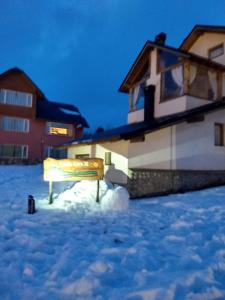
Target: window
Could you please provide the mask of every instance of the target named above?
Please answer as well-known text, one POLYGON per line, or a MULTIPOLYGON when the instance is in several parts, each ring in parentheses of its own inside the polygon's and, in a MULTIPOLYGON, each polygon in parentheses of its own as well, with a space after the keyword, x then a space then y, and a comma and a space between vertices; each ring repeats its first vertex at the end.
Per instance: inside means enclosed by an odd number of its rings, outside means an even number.
POLYGON ((171 52, 160 50, 158 52, 158 72, 161 72, 161 102, 165 101, 182 96, 184 93, 184 70, 183 66, 182 57, 178 55, 171 52))
POLYGON ((73 128, 72 125, 68 124, 59 123, 53 122, 47 122, 46 126, 46 130, 47 134, 55 135, 72 136, 73 132, 73 128))
POLYGON ((135 110, 139 110, 144 108, 145 90, 145 83, 143 82, 134 87, 132 95, 133 105, 133 109, 135 110))
POLYGON ((216 123, 215 126, 215 146, 224 146, 224 125, 222 124, 216 123))
POLYGON ((224 54, 224 45, 222 44, 218 45, 217 46, 210 49, 209 50, 208 55, 210 59, 213 59, 224 54))
POLYGON ((18 145, 6 144, 2 144, 4 145, 0 145, 0 158, 27 158, 28 156, 28 146, 26 145, 18 145))
POLYGON ((20 106, 31 107, 32 105, 32 99, 33 95, 29 93, 21 92, 19 92, 11 90, 1 89, 0 92, 0 103, 5 104, 20 106))
POLYGON ((18 118, 8 117, 2 117, 1 122, 1 129, 5 131, 16 132, 29 132, 29 120, 27 119, 18 118))
POLYGON ((45 146, 45 155, 44 153, 45 158, 50 157, 60 159, 67 158, 67 150, 65 149, 56 149, 51 146, 47 146, 46 148, 45 146))
POLYGON ((183 82, 183 67, 184 66, 180 65, 161 73, 161 100, 162 102, 170 99, 182 96, 184 91, 183 82))
POLYGON ((78 154, 74 156, 76 157, 74 158, 79 159, 84 159, 89 158, 89 154, 78 154))
POLYGON ((158 72, 160 72, 166 69, 175 65, 179 64, 181 60, 181 57, 173 53, 166 51, 161 50, 159 51, 158 52, 158 72))
POLYGON ((212 100, 216 100, 217 98, 217 72, 214 70, 198 64, 191 64, 190 67, 189 91, 189 94, 193 96, 205 99, 212 100))

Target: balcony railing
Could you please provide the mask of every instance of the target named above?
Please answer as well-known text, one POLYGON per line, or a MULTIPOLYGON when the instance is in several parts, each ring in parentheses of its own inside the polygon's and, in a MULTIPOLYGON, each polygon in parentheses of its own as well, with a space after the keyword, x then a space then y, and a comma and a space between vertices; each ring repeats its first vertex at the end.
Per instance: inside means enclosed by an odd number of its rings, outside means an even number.
POLYGON ((161 72, 161 102, 165 101, 185 95, 188 95, 204 99, 211 100, 217 100, 221 98, 222 94, 222 83, 223 73, 217 70, 198 63, 194 63, 188 60, 186 61, 171 67, 161 72))

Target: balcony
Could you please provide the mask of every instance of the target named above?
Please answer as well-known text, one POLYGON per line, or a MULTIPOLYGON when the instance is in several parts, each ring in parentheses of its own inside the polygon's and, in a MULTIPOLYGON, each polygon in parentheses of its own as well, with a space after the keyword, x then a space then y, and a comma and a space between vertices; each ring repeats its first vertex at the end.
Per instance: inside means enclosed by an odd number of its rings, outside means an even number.
POLYGON ((222 72, 217 70, 218 69, 209 68, 204 65, 194 63, 190 61, 186 61, 186 62, 176 65, 162 72, 161 73, 161 89, 160 102, 168 101, 169 100, 187 95, 206 100, 213 101, 221 99, 222 95, 222 72))

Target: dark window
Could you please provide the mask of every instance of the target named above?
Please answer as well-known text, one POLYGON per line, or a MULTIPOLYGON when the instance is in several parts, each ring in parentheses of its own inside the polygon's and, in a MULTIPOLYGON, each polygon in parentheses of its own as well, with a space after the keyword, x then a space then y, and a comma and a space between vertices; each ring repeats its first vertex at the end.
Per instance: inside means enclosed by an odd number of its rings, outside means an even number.
POLYGON ((222 44, 219 45, 210 49, 209 50, 208 55, 210 59, 213 59, 219 56, 223 55, 224 51, 224 45, 222 44))
POLYGON ((27 158, 28 154, 28 146, 26 145, 21 145, 3 144, 5 145, 0 145, 0 157, 3 158, 27 158))
POLYGON ((216 123, 215 126, 215 145, 218 146, 223 146, 224 144, 224 126, 225 125, 221 124, 216 123))
POLYGON ((169 52, 160 50, 158 54, 158 71, 162 71, 172 66, 180 63, 181 59, 179 56, 169 52))
POLYGON ((139 110, 143 108, 144 108, 144 95, 145 83, 143 82, 138 85, 137 84, 133 90, 132 99, 133 97, 133 105, 135 110, 139 110))
POLYGON ((65 149, 56 149, 50 146, 46 146, 48 147, 45 147, 45 155, 44 153, 45 158, 49 157, 57 159, 62 159, 67 158, 67 150, 65 149))
POLYGON ((77 159, 84 159, 89 158, 89 154, 76 154, 75 157, 77 159))

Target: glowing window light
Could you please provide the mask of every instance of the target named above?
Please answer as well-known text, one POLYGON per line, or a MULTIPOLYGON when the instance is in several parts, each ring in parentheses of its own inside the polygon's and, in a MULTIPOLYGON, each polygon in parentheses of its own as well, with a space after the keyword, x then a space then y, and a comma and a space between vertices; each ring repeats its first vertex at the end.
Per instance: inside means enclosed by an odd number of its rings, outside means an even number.
POLYGON ((54 134, 57 135, 59 134, 64 135, 68 135, 68 129, 66 128, 61 128, 57 127, 59 128, 55 127, 50 127, 50 134, 54 134))

